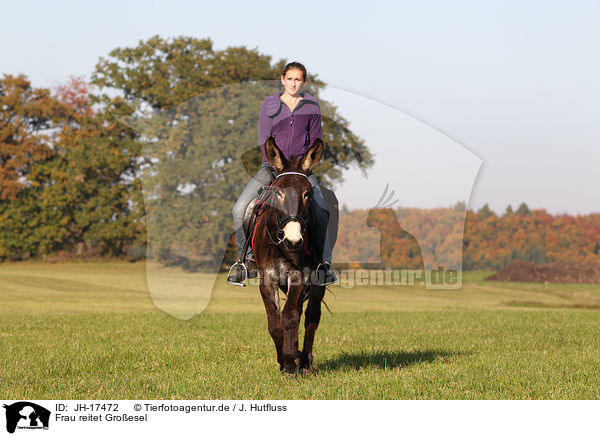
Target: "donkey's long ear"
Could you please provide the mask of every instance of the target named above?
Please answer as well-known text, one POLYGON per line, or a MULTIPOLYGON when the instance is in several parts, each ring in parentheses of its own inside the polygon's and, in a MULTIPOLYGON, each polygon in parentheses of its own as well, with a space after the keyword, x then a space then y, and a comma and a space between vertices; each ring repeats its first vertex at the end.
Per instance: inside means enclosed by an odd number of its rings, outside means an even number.
POLYGON ((285 158, 283 154, 276 144, 273 136, 270 136, 267 140, 265 144, 265 153, 268 161, 271 165, 277 172, 281 172, 287 164, 287 160, 285 158))
POLYGON ((319 162, 322 156, 323 152, 323 143, 320 138, 316 138, 313 143, 313 145, 307 152, 302 159, 300 165, 301 169, 305 172, 314 168, 319 162))

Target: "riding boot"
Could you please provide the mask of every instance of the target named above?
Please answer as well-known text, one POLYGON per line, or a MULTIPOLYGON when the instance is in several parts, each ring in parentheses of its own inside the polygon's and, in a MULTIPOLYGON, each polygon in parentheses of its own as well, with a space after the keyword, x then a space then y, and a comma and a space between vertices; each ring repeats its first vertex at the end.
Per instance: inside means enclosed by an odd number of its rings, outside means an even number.
POLYGON ((257 277, 257 267, 251 247, 249 247, 248 250, 245 263, 248 270, 248 277, 249 279, 253 279, 257 277))

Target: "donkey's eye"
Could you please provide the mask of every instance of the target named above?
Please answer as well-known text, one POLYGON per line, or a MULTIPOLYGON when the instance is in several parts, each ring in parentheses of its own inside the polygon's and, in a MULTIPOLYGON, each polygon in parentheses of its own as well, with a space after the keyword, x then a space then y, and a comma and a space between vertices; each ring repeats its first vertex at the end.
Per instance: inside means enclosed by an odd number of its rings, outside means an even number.
POLYGON ((304 192, 303 195, 304 200, 308 200, 309 199, 311 195, 311 191, 309 190, 308 190, 304 192))
POLYGON ((282 199, 283 197, 283 193, 279 190, 277 190, 275 191, 277 198, 282 199))

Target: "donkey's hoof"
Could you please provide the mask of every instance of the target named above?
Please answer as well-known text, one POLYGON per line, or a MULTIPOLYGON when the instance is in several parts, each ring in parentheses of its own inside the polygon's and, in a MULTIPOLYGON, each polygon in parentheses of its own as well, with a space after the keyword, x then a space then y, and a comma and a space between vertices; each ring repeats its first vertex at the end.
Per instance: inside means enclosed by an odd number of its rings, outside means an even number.
POLYGON ((283 375, 288 375, 290 376, 295 375, 296 372, 298 367, 296 363, 293 360, 292 362, 284 364, 282 371, 283 375))
POLYGON ((310 367, 302 367, 299 369, 299 373, 301 376, 305 376, 309 374, 310 372, 310 367))
POLYGON ((312 365, 313 361, 313 357, 312 353, 307 353, 303 351, 300 357, 299 367, 304 368, 310 368, 312 365))
POLYGON ((291 379, 296 377, 298 373, 297 373, 295 369, 289 369, 289 370, 284 368, 281 372, 282 375, 287 379, 291 379))

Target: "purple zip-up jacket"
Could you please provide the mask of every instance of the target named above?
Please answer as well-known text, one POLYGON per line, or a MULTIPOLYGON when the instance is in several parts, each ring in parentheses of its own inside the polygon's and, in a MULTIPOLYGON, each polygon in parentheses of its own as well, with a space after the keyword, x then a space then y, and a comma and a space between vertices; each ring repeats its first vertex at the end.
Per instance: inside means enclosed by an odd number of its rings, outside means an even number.
POLYGON ((280 98, 282 92, 266 97, 262 104, 259 118, 258 137, 258 142, 263 154, 263 161, 267 161, 264 146, 269 136, 274 136, 277 146, 288 160, 292 155, 298 157, 303 156, 312 145, 314 140, 321 137, 321 115, 318 100, 308 93, 301 93, 302 98, 292 112, 289 108, 280 98))

